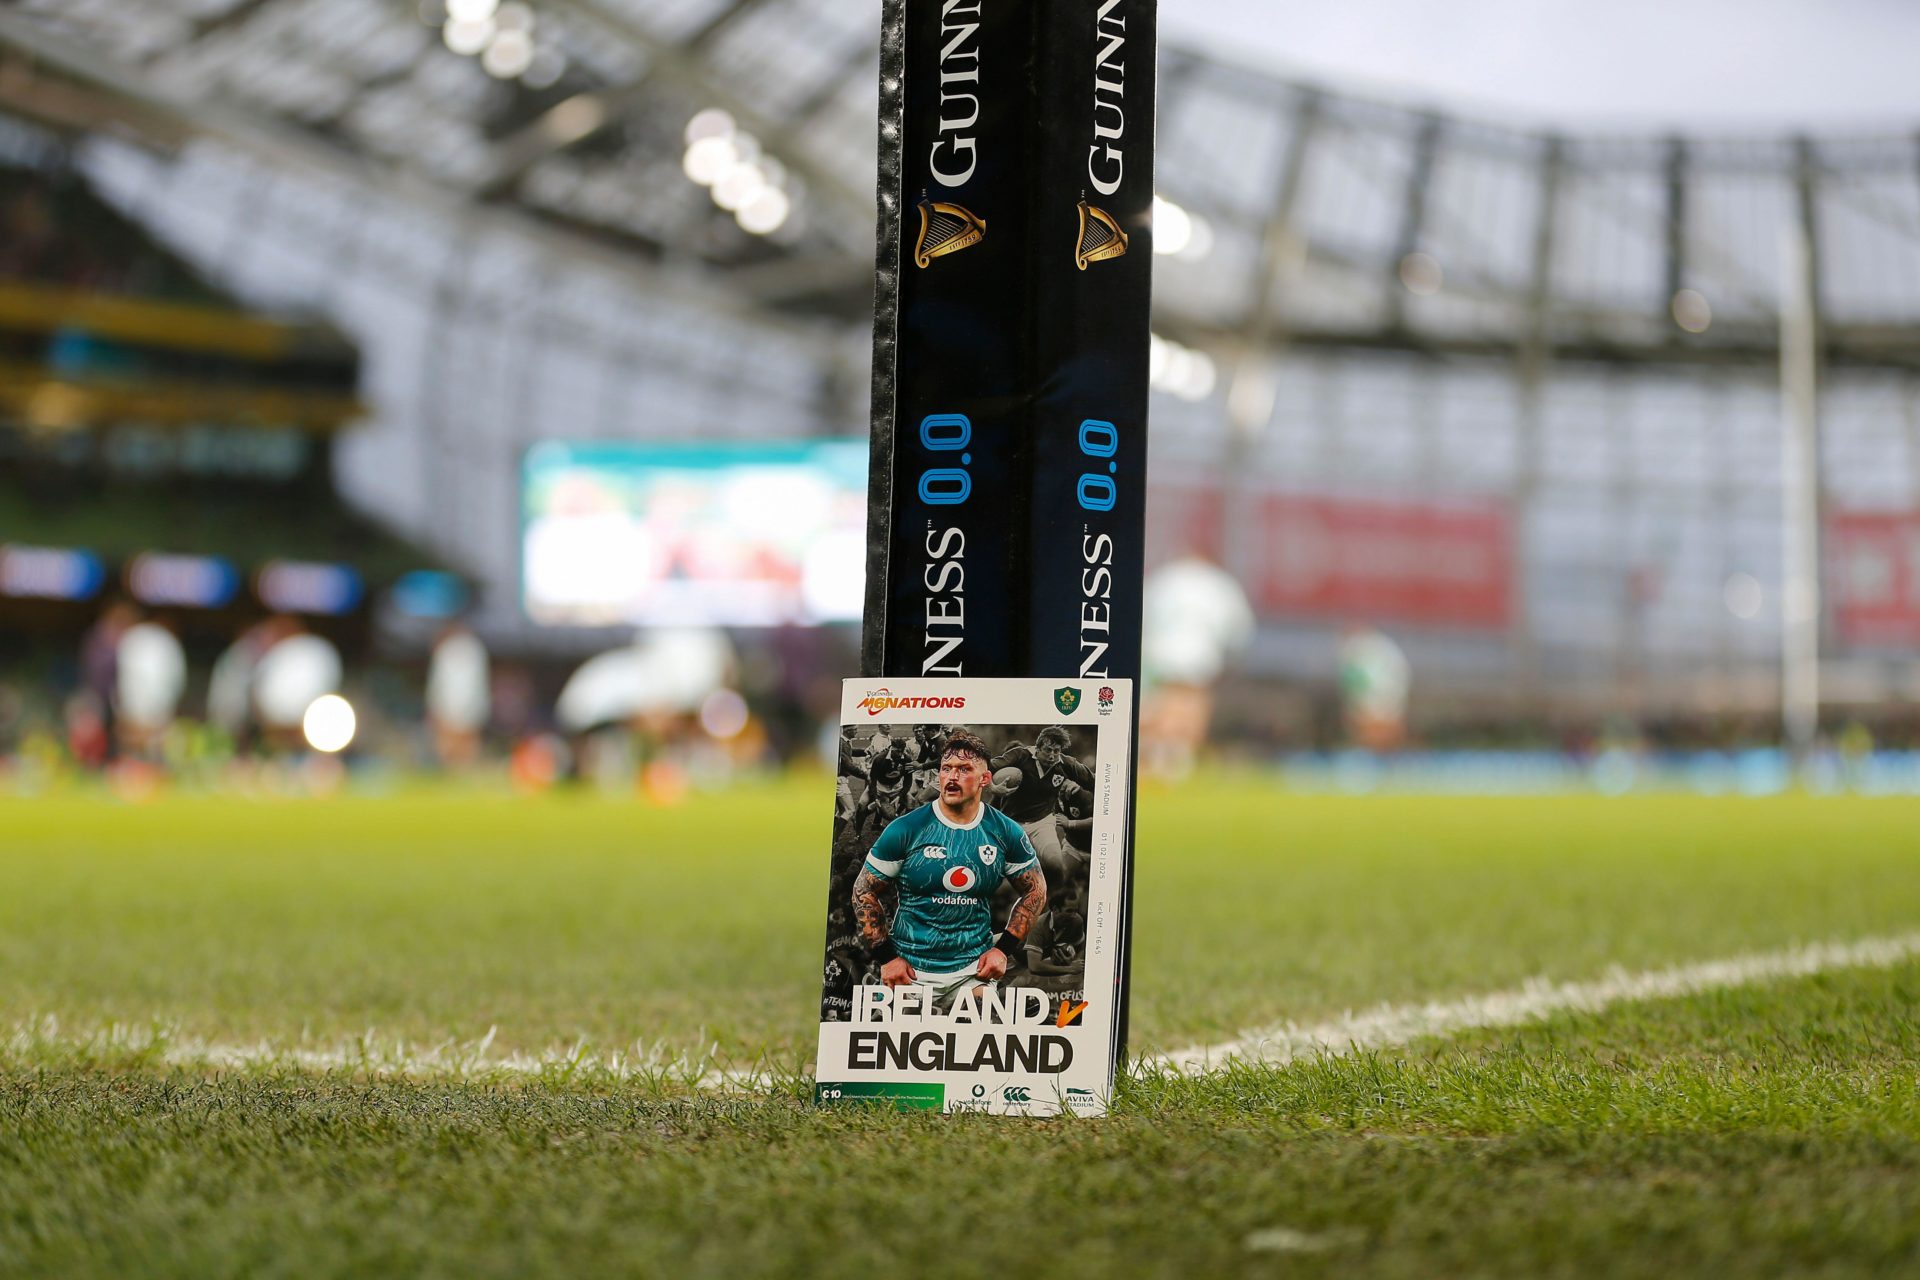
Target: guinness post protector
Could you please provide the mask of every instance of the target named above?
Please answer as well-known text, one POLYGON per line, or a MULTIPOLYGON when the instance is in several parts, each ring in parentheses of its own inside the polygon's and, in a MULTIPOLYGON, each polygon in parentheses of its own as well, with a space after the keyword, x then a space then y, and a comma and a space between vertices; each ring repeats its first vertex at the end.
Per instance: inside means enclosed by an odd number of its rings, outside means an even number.
POLYGON ((1016 603, 1025 598, 1030 344, 1029 282, 1035 3, 1030 0, 887 0, 883 12, 878 235, 868 576, 862 670, 884 676, 1005 676, 1026 674, 1016 603))
POLYGON ((1056 0, 1041 7, 1041 98, 1033 264, 1035 389, 1029 538, 1033 552, 1025 621, 1033 674, 1094 679, 1139 677, 1146 465, 1155 67, 1155 13, 1152 0, 1056 0))
MULTIPOLYGON (((1053 0, 1041 7, 1037 49, 1040 60, 1033 254, 1034 340, 1030 549, 1025 645, 1034 674, 1068 679, 1082 697, 1104 697, 1114 681, 1140 679, 1148 409, 1157 25, 1154 0, 1053 0)), ((1115 1001, 1117 1054, 1125 1051, 1129 1005, 1134 823, 1128 822, 1121 855, 1124 865, 1115 1001)), ((1136 787, 1129 776, 1126 795, 1130 813, 1136 787)))

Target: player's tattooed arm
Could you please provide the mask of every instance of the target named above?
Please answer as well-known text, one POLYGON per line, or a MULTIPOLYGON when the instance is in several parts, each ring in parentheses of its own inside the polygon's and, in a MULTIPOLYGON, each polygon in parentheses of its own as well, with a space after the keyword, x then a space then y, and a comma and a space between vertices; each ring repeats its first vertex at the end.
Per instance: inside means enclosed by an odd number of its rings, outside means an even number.
POLYGON ((888 920, 889 913, 883 901, 883 878, 875 875, 869 868, 863 867, 855 882, 852 895, 857 929, 862 943, 873 958, 881 961, 881 980, 885 986, 894 987, 910 983, 917 979, 910 963, 896 952, 889 937, 888 920))
POLYGON ((1044 872, 1036 865, 1010 877, 1008 882, 1022 895, 1011 910, 1005 933, 1022 941, 1026 939, 1034 923, 1046 912, 1047 892, 1044 872))
POLYGON ((886 941, 888 937, 888 914, 882 897, 884 881, 864 865, 854 883, 852 894, 855 921, 861 941, 870 949, 886 941))

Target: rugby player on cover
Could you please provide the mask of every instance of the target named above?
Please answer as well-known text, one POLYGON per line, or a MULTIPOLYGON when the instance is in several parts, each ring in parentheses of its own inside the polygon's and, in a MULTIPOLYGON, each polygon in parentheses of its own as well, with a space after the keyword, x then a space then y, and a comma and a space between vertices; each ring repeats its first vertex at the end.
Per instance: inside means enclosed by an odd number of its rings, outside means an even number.
POLYGON ((1019 824, 984 803, 983 795, 991 779, 987 744, 966 730, 956 730, 945 743, 940 759, 938 798, 893 820, 876 840, 854 885, 851 897, 859 934, 870 955, 882 963, 881 980, 888 987, 916 984, 934 988, 937 1009, 949 1009, 956 998, 988 986, 1006 975, 1010 957, 1025 956, 1024 938, 1047 906, 1046 882, 1034 849, 1019 824), (992 932, 992 898, 1003 881, 1020 894, 1000 935, 992 932), (889 885, 897 891, 898 904, 890 916, 882 898, 889 885))

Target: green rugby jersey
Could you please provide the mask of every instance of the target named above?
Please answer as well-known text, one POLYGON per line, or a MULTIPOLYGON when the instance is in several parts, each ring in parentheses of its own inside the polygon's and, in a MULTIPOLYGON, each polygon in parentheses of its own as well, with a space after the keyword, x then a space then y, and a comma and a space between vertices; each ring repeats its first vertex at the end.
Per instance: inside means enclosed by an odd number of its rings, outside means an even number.
POLYGON ((1037 866, 1036 851, 1019 824, 985 803, 973 823, 958 827, 941 816, 937 800, 893 820, 875 841, 865 863, 874 876, 898 882, 899 904, 892 923, 891 938, 900 955, 916 970, 948 974, 971 966, 992 944, 991 902, 995 891, 1006 878, 1037 866))

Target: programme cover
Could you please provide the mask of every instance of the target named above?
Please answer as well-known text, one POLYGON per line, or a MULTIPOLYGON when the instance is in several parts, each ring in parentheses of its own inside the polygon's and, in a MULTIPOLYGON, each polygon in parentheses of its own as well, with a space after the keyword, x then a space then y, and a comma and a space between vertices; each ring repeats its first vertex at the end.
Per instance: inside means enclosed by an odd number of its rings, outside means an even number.
POLYGON ((1031 1115, 1104 1113, 1114 1078, 1134 687, 1126 680, 857 678, 843 687, 816 1078, 816 1100, 1031 1115), (994 977, 996 951, 1007 962, 1004 976, 994 977), (957 745, 973 739, 986 760, 957 745))

